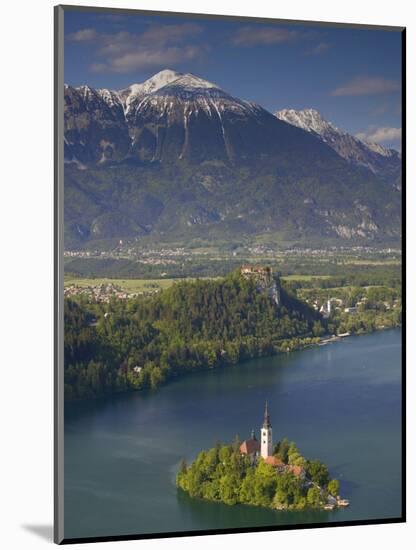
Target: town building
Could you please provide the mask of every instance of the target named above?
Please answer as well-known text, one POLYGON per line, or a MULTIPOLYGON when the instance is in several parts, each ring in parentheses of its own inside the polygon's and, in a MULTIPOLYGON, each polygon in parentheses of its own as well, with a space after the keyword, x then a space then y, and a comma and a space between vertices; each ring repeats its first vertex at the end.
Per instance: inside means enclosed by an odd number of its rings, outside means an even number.
POLYGON ((272 456, 273 451, 272 442, 272 428, 268 411, 268 405, 266 400, 263 425, 261 429, 261 451, 260 453, 262 457, 266 459, 267 457, 272 456))
POLYGON ((319 311, 323 316, 325 318, 329 318, 329 317, 331 313, 331 299, 328 299, 326 303, 322 305, 319 311))
POLYGON ((276 468, 279 473, 283 473, 287 468, 287 465, 280 459, 274 456, 268 456, 268 457, 264 459, 264 462, 276 468))
POLYGON ((248 455, 251 459, 253 464, 256 462, 258 457, 260 454, 260 443, 257 439, 255 435, 255 431, 253 429, 251 433, 251 438, 242 442, 240 446, 240 453, 244 455, 248 455))
POLYGON ((285 464, 279 457, 273 455, 273 441, 272 426, 271 424, 267 401, 266 400, 263 423, 260 429, 260 441, 257 440, 254 429, 252 430, 250 438, 242 442, 240 446, 240 453, 249 457, 253 465, 257 463, 259 459, 263 459, 265 463, 273 467, 280 473, 289 472, 298 477, 304 480, 306 474, 304 468, 298 465, 285 464))
POLYGON ((255 460, 259 455, 265 459, 268 457, 273 458, 272 454, 273 450, 272 435, 272 428, 268 411, 268 405, 266 401, 263 424, 260 430, 260 443, 256 438, 254 429, 253 431, 252 429, 251 438, 243 441, 240 446, 240 450, 241 454, 249 455, 255 460))

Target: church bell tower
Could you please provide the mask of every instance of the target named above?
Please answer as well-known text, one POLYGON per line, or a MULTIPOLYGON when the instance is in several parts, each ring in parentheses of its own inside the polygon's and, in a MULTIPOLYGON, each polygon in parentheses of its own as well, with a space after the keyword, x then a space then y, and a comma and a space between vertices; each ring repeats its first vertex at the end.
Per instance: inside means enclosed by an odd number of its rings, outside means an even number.
POLYGON ((261 455, 264 459, 272 455, 272 428, 268 411, 268 405, 266 400, 263 424, 261 430, 261 455))

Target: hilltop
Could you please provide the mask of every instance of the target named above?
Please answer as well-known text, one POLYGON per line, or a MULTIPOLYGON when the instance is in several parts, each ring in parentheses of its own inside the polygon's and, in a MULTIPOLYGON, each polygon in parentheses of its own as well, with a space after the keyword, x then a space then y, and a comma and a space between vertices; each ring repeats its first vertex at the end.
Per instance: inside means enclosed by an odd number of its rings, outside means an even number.
POLYGON ((220 367, 255 357, 265 356, 310 344, 319 340, 318 336, 326 332, 326 323, 314 309, 282 288, 278 277, 269 272, 266 279, 256 273, 243 275, 238 271, 220 279, 177 283, 153 296, 120 300, 113 299, 108 302, 88 301, 81 296, 79 300, 65 298, 65 333, 64 338, 65 394, 68 399, 97 397, 101 395, 140 389, 154 389, 176 376, 200 369, 220 367))

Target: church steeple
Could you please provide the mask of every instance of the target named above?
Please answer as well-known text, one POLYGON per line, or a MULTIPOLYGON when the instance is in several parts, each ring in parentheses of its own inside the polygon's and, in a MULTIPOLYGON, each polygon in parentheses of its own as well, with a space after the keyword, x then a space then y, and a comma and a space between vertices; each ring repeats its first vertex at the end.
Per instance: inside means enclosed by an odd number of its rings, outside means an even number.
POLYGON ((272 455, 272 450, 273 446, 272 441, 272 428, 268 408, 268 404, 266 400, 265 407, 263 424, 261 430, 261 455, 264 459, 272 455))
POLYGON ((271 428, 270 417, 268 411, 268 403, 266 399, 265 406, 264 416, 263 427, 266 429, 271 428))

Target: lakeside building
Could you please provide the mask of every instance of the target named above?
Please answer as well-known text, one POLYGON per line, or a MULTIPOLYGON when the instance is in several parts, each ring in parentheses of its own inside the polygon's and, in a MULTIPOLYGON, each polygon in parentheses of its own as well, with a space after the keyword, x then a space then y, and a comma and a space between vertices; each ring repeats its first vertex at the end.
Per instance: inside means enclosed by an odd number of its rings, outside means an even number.
POLYGON ((272 456, 273 451, 272 440, 272 428, 268 411, 268 405, 266 400, 263 424, 261 430, 261 448, 260 455, 265 459, 268 457, 272 456))
POLYGON ((256 464, 261 457, 264 461, 264 462, 274 467, 279 473, 290 472, 296 476, 305 479, 305 470, 300 466, 286 464, 279 458, 273 455, 273 435, 267 401, 266 400, 263 423, 260 429, 260 441, 257 440, 254 429, 252 430, 250 438, 242 442, 240 446, 240 453, 250 457, 252 464, 256 464))
POLYGON ((319 311, 323 316, 325 318, 329 318, 329 317, 331 313, 331 301, 329 298, 326 303, 322 305, 319 311))
POLYGON ((273 446, 272 441, 272 428, 268 411, 268 405, 266 401, 265 407, 263 424, 260 430, 260 441, 257 440, 254 429, 252 430, 250 439, 244 440, 240 446, 240 452, 245 455, 249 455, 254 463, 260 456, 265 459, 272 456, 272 450, 273 446))
POLYGON ((260 455, 263 459, 274 458, 272 453, 273 449, 272 436, 272 428, 269 415, 267 402, 266 400, 263 423, 260 430, 260 443, 257 439, 253 428, 251 434, 251 438, 243 441, 240 446, 240 453, 251 456, 254 462, 260 455))

